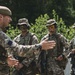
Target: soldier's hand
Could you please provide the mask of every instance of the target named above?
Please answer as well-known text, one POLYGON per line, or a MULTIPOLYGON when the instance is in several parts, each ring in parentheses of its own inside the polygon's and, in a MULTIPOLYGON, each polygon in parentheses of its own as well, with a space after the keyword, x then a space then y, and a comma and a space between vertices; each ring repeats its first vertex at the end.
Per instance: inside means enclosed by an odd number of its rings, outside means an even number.
POLYGON ((71 52, 74 53, 75 53, 75 49, 72 49, 71 52))
POLYGON ((60 61, 63 60, 63 56, 61 55, 57 57, 56 60, 60 61))
POLYGON ((11 67, 13 67, 18 64, 18 59, 17 61, 14 57, 13 59, 13 56, 8 56, 7 61, 8 65, 11 67))
POLYGON ((55 41, 51 40, 53 41, 47 41, 45 40, 40 43, 42 47, 43 50, 53 49, 54 48, 56 44, 55 41))
POLYGON ((18 70, 20 70, 23 66, 23 64, 19 63, 16 65, 15 64, 15 68, 18 70))

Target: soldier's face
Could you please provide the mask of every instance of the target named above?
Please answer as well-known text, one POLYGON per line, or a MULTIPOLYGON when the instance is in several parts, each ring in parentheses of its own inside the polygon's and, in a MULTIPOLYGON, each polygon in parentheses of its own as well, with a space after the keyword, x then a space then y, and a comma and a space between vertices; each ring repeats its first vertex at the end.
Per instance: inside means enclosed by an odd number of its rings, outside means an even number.
POLYGON ((54 33, 55 33, 56 29, 54 25, 51 25, 47 27, 49 31, 49 32, 54 33))
POLYGON ((9 24, 12 20, 10 16, 2 15, 0 16, 1 18, 1 23, 2 27, 8 27, 9 24))
POLYGON ((23 25, 22 25, 18 27, 20 28, 19 29, 22 31, 27 32, 28 28, 27 30, 27 26, 23 25))

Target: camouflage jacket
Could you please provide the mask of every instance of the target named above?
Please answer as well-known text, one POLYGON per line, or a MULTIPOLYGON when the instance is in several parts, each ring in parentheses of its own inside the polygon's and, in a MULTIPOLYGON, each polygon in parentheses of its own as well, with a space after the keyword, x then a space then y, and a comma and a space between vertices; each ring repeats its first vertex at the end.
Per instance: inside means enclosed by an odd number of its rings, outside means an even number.
MULTIPOLYGON (((39 51, 40 49, 40 45, 39 44, 31 45, 20 45, 15 42, 8 36, 0 29, 0 45, 4 47, 5 48, 9 48, 9 51, 11 48, 11 51, 17 52, 18 55, 22 57, 24 57, 28 54, 26 53, 30 53, 33 54, 35 50, 36 52, 36 50, 39 51)), ((34 58, 33 55, 32 58, 34 58)))
POLYGON ((74 37, 70 42, 70 49, 75 49, 75 35, 74 37))
POLYGON ((70 42, 69 51, 68 58, 71 58, 71 64, 74 64, 75 66, 75 53, 72 53, 71 50, 74 49, 75 49, 75 35, 74 37, 70 42))
MULTIPOLYGON (((45 64, 42 66, 45 66, 42 71, 44 70, 49 73, 50 71, 54 71, 53 72, 55 75, 59 73, 61 70, 61 69, 58 64, 60 63, 57 64, 56 59, 57 57, 64 54, 64 47, 66 51, 67 47, 68 49, 68 44, 67 40, 64 36, 59 33, 55 33, 57 34, 50 35, 48 34, 43 37, 42 40, 48 39, 49 40, 54 40, 56 42, 56 46, 51 50, 43 51, 45 50, 41 51, 40 58, 41 56, 41 62, 42 64, 40 65, 45 64)), ((62 65, 63 65, 63 64, 62 63, 62 65)), ((41 66, 41 68, 42 68, 42 67, 41 66)))
MULTIPOLYGON (((23 69, 24 71, 25 69, 24 74, 28 74, 29 72, 29 74, 33 73, 34 75, 35 72, 37 60, 36 61, 37 58, 35 57, 38 57, 38 51, 34 52, 33 54, 31 53, 27 53, 24 59, 24 57, 19 57, 17 53, 18 52, 13 52, 13 56, 14 54, 15 58, 16 56, 20 63, 21 63, 25 66, 26 66, 28 67, 23 67, 22 71, 23 69), (33 65, 34 63, 34 67, 33 65), (32 58, 33 57, 35 58, 32 58), (27 64, 26 65, 26 63, 27 63, 27 64)), ((16 38, 15 36, 14 41, 21 45, 31 45, 38 44, 38 40, 34 33, 26 32, 28 33, 24 36, 23 37, 20 33, 16 38)))
POLYGON ((6 48, 7 48, 4 43, 6 43, 0 39, 0 74, 5 74, 3 75, 9 74, 9 69, 10 69, 8 65, 6 59, 7 61, 8 54, 6 48))
MULTIPOLYGON (((31 45, 38 44, 38 40, 36 36, 32 33, 28 32, 25 37, 24 35, 23 37, 20 33, 16 38, 15 36, 14 41, 20 45, 31 45)), ((25 61, 23 56, 23 58, 21 57, 19 58, 23 60, 19 61, 23 64, 25 64, 26 61, 27 63, 26 59, 29 59, 30 62, 29 63, 33 61, 31 60, 35 60, 37 56, 35 55, 38 55, 38 51, 34 52, 33 54, 31 53, 27 53, 25 57, 25 61), (32 55, 34 58, 31 59, 32 55)), ((15 53, 13 50, 13 55, 19 57, 16 51, 15 53)))

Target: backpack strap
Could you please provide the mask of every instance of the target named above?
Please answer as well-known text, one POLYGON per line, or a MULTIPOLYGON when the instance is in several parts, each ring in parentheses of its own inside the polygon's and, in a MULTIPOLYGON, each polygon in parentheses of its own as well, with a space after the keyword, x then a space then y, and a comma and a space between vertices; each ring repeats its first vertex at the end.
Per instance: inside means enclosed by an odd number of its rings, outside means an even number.
POLYGON ((55 36, 57 40, 57 55, 60 56, 58 55, 62 54, 63 50, 63 45, 61 41, 61 34, 57 33, 59 34, 55 34, 57 35, 55 36))
MULTIPOLYGON (((61 34, 57 34, 56 38, 57 36, 57 53, 58 57, 60 55, 62 55, 63 51, 63 43, 61 41, 61 34)), ((57 61, 57 63, 61 69, 62 68, 65 69, 68 61, 66 57, 63 55, 63 60, 59 61, 57 61)))
POLYGON ((34 33, 31 33, 29 44, 30 45, 32 45, 32 41, 34 41, 32 39, 34 35, 34 33))

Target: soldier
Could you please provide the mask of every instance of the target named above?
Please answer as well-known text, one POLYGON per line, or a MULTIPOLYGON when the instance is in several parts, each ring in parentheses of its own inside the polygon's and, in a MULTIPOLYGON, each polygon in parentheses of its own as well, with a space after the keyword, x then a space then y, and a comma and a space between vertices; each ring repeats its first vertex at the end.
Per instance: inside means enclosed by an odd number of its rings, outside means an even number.
MULTIPOLYGON (((71 62, 72 66, 71 68, 72 72, 71 70, 71 75, 75 75, 75 35, 73 39, 72 37, 72 40, 70 42, 70 49, 69 47, 70 53, 68 57, 71 58, 71 62)), ((75 29, 75 22, 74 25, 73 24, 72 28, 75 29)))
MULTIPOLYGON (((2 30, 3 27, 7 27, 12 19, 11 19, 10 15, 11 17, 12 13, 10 9, 4 6, 0 6, 0 45, 4 48, 10 48, 12 52, 13 51, 17 52, 19 56, 25 57, 27 52, 33 54, 34 50, 38 50, 36 51, 40 50, 39 51, 42 49, 46 49, 44 50, 51 49, 55 46, 55 43, 56 45, 55 41, 46 41, 48 40, 43 41, 38 44, 32 45, 20 45, 18 44, 5 34, 2 30)), ((15 60, 11 58, 11 56, 5 60, 7 61, 7 62, 9 66, 13 66, 18 65, 18 63, 16 59, 15 60)), ((26 66, 28 63, 27 61, 26 66)), ((33 58, 33 57, 32 56, 32 58, 33 58)), ((1 73, 1 75, 2 75, 2 74, 1 73)), ((4 74, 3 73, 3 75, 4 75, 4 74)))
POLYGON ((57 33, 57 23, 54 19, 50 19, 49 21, 48 19, 46 26, 48 29, 49 33, 42 38, 42 41, 46 39, 50 40, 54 40, 56 42, 56 46, 52 49, 47 51, 43 50, 41 52, 39 60, 40 60, 41 68, 41 75, 64 75, 64 73, 63 69, 65 69, 64 62, 64 60, 66 65, 67 61, 67 60, 63 52, 64 52, 64 48, 68 49, 66 48, 68 48, 68 44, 66 38, 62 35, 59 33, 57 33))
MULTIPOLYGON (((7 63, 7 59, 9 63, 9 60, 11 62, 12 60, 12 63, 13 63, 13 62, 12 58, 9 57, 8 59, 8 54, 5 47, 4 42, 1 41, 1 38, 0 41, 0 75, 9 75, 10 68, 7 63), (2 44, 1 45, 1 43, 2 43, 2 44)), ((0 6, 0 29, 2 29, 5 33, 5 22, 7 26, 8 25, 9 21, 13 20, 9 17, 11 14, 11 13, 9 15, 8 10, 11 12, 9 9, 5 7, 0 6), (5 8, 5 12, 4 10, 5 8), (3 16, 2 17, 2 15, 3 15, 3 16), (6 15, 7 15, 7 16, 6 17, 6 15)), ((13 65, 13 64, 12 64, 12 65, 13 65)))
MULTIPOLYGON (((22 18, 18 20, 18 27, 21 32, 19 35, 14 38, 14 41, 21 45, 31 45, 39 43, 38 42, 38 40, 34 33, 29 32, 30 26, 30 24, 29 24, 27 19, 26 18, 22 18)), ((27 57, 21 57, 17 55, 17 52, 13 52, 14 57, 18 60, 19 60, 19 64, 16 66, 15 67, 16 70, 13 72, 13 75, 21 75, 19 74, 26 75, 35 75, 36 74, 36 70, 37 66, 36 68, 36 63, 37 59, 36 61, 37 57, 36 59, 37 56, 35 55, 35 51, 33 55, 35 57, 32 59, 29 57, 25 58, 27 57), (27 66, 24 65, 27 60, 25 59, 29 58, 28 61, 30 60, 31 61, 29 65, 27 66)), ((37 54, 38 56, 38 52, 36 52, 37 54)), ((29 56, 31 54, 30 52, 29 56)))

